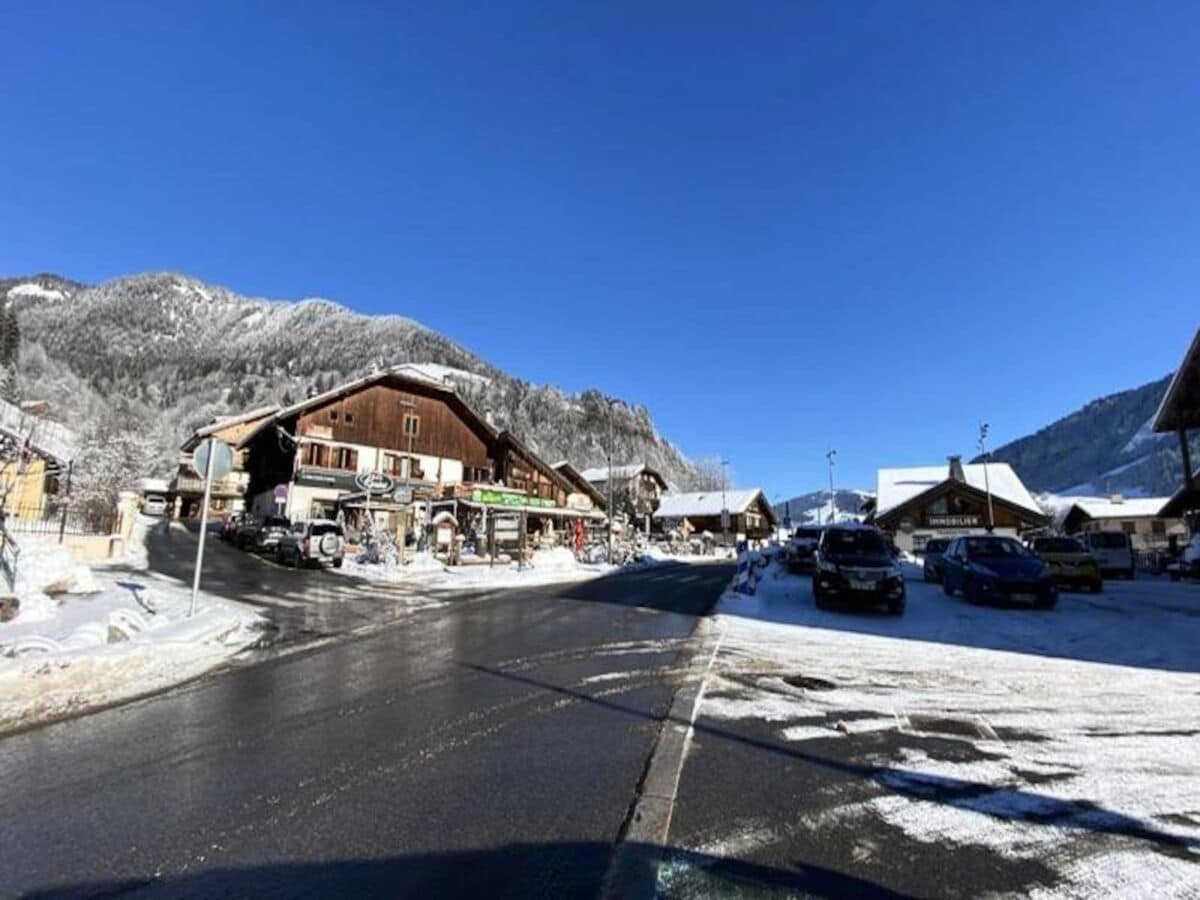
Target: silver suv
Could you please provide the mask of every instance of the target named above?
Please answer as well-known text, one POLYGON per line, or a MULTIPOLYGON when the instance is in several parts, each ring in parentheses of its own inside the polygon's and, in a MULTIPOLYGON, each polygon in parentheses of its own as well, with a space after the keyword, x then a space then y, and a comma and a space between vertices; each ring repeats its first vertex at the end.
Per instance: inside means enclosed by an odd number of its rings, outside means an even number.
POLYGON ((336 568, 342 567, 345 550, 345 539, 342 525, 335 521, 324 519, 313 519, 296 521, 280 540, 276 549, 276 557, 281 564, 294 566, 329 563, 336 568))

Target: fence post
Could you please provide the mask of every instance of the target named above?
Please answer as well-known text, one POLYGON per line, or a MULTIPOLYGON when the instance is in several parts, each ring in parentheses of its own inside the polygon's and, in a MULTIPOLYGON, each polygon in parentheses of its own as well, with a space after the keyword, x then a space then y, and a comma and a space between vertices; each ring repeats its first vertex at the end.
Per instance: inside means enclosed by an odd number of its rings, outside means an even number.
MULTIPOLYGON (((65 499, 61 511, 58 543, 61 545, 64 541, 64 539, 69 501, 65 499)), ((73 461, 69 461, 67 470, 66 485, 64 494, 66 499, 70 497, 71 483, 71 479, 73 468, 73 461)))

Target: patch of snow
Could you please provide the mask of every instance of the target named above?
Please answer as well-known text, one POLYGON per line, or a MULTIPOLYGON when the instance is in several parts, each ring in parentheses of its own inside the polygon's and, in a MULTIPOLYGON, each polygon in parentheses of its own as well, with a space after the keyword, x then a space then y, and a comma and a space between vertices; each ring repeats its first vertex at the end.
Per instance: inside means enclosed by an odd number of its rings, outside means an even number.
POLYGON ((24 297, 51 300, 62 300, 65 296, 61 290, 45 288, 38 284, 32 282, 19 284, 10 288, 7 293, 10 298, 24 297))

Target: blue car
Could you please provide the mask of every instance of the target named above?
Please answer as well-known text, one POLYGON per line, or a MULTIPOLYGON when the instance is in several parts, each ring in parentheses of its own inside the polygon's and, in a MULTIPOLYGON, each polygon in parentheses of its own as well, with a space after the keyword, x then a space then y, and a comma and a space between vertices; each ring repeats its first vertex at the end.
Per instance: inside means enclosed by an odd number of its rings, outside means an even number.
POLYGON ((942 589, 948 597, 960 592, 966 601, 972 603, 999 602, 1030 602, 1035 607, 1045 609, 1054 607, 1059 596, 1052 572, 1045 563, 1014 538, 991 535, 954 538, 946 549, 942 561, 942 589))

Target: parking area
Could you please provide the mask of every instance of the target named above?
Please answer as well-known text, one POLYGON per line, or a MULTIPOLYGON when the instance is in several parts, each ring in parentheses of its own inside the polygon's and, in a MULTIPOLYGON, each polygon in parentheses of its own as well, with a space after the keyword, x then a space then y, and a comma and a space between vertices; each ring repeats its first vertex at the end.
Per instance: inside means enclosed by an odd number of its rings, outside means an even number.
POLYGON ((659 877, 664 896, 700 896, 737 887, 744 895, 835 894, 967 897, 988 894, 1199 896, 1200 883, 1200 586, 1150 577, 1107 582, 1101 594, 1064 591, 1053 610, 1011 604, 973 605, 923 581, 920 569, 906 564, 906 614, 816 608, 808 575, 789 575, 781 564, 769 565, 753 596, 726 594, 718 611, 721 637, 682 774, 669 840, 674 851, 659 877))

